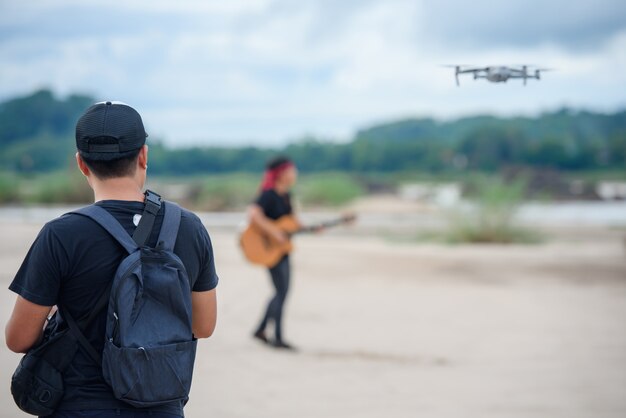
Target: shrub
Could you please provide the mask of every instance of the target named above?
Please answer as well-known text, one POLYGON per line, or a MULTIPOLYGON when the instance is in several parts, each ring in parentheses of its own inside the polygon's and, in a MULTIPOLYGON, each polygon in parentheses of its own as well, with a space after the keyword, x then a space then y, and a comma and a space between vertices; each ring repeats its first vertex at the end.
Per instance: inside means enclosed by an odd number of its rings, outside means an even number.
POLYGON ((17 176, 13 174, 7 173, 0 173, 0 203, 14 203, 19 201, 20 193, 19 182, 17 176))
POLYGON ((194 182, 191 187, 190 200, 191 205, 200 210, 213 211, 220 211, 237 209, 241 209, 248 205, 255 197, 259 183, 258 176, 243 174, 232 174, 230 175, 215 175, 199 181, 194 182))
POLYGON ((514 217, 522 201, 526 187, 525 181, 517 181, 506 183, 500 179, 494 178, 479 177, 472 180, 469 188, 473 191, 473 195, 470 199, 471 206, 451 212, 448 214, 449 226, 447 240, 456 243, 468 242, 473 243, 531 243, 539 240, 538 234, 516 224, 514 217))
POLYGON ((59 172, 39 177, 32 183, 32 190, 25 192, 23 199, 31 203, 55 204, 58 203, 72 203, 85 204, 93 202, 93 192, 85 179, 77 169, 71 171, 59 172))
POLYGON ((363 187, 349 175, 344 173, 320 173, 302 177, 296 191, 297 197, 304 205, 335 206, 345 204, 358 197, 364 194, 363 187))

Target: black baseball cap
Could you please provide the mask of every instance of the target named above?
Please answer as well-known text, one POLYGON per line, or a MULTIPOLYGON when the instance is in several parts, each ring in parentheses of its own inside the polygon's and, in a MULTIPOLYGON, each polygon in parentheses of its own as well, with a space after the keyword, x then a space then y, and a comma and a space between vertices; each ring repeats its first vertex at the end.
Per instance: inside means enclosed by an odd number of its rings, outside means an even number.
POLYGON ((95 160, 112 160, 129 156, 144 145, 147 135, 145 131, 141 117, 137 111, 128 105, 120 102, 105 101, 97 103, 90 107, 86 111, 77 122, 75 135, 76 139, 76 146, 82 156, 95 160))

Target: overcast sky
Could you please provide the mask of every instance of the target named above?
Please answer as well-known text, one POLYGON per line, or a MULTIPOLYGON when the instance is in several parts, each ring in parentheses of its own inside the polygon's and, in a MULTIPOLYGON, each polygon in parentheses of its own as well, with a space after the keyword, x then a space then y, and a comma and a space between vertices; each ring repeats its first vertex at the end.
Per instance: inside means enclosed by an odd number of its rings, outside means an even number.
POLYGON ((312 0, 129 0, 125 2, 69 0, 0 1, 0 101, 46 86, 62 96, 75 92, 88 93, 99 99, 121 100, 139 109, 151 137, 162 137, 171 145, 252 143, 262 145, 281 143, 309 134, 333 139, 348 139, 358 129, 380 122, 415 116, 430 116, 444 119, 486 112, 503 115, 532 114, 565 106, 604 111, 626 108, 626 0, 524 1, 312 0), (519 80, 497 85, 462 77, 460 89, 454 85, 453 70, 441 64, 493 65, 531 64, 558 69, 523 87, 519 80))

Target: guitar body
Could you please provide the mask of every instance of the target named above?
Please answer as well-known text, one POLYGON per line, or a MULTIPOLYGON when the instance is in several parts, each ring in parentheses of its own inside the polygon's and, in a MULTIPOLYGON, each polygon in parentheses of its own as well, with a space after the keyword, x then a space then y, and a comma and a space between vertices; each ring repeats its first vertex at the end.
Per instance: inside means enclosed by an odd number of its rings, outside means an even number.
MULTIPOLYGON (((266 267, 272 267, 278 263, 284 255, 288 254, 294 248, 290 240, 283 244, 278 243, 275 239, 264 232, 256 224, 250 223, 240 236, 240 243, 245 257, 252 263, 262 265, 266 267)), ((296 233, 301 228, 293 216, 286 215, 272 222, 288 235, 296 233)))

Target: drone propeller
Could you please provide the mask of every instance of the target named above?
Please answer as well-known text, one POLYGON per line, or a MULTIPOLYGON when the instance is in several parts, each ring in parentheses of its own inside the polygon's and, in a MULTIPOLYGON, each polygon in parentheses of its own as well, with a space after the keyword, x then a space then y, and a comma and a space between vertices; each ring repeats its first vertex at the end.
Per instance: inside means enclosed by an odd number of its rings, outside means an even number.
POLYGON ((538 68, 536 69, 535 70, 535 77, 538 81, 540 78, 540 73, 542 72, 551 71, 555 71, 555 69, 551 68, 538 68))
POLYGON ((455 77, 456 85, 459 86, 460 86, 459 77, 459 75, 461 71, 461 67, 468 67, 468 65, 451 65, 447 64, 449 65, 440 65, 443 67, 450 68, 454 68, 455 70, 455 77))
POLYGON ((518 64, 520 65, 515 65, 511 67, 522 67, 522 71, 525 69, 531 69, 535 71, 537 70, 542 71, 554 71, 554 68, 543 68, 536 65, 528 64, 518 64))
POLYGON ((534 78, 540 81, 540 73, 546 71, 554 71, 554 68, 540 68, 536 65, 526 64, 515 65, 522 68, 521 70, 515 70, 517 71, 521 71, 523 80, 523 84, 526 85, 527 83, 527 78, 534 78), (531 73, 528 72, 529 69, 533 69, 531 73))

